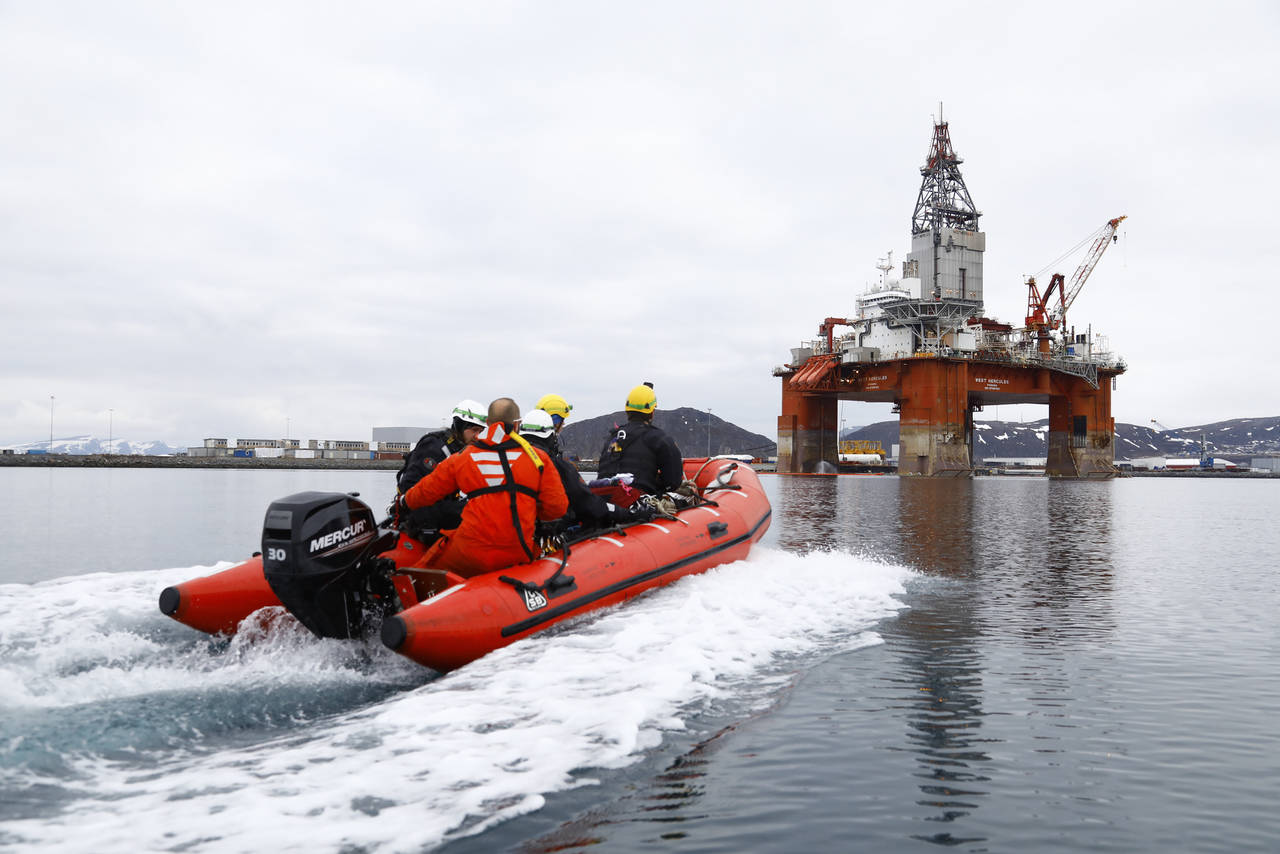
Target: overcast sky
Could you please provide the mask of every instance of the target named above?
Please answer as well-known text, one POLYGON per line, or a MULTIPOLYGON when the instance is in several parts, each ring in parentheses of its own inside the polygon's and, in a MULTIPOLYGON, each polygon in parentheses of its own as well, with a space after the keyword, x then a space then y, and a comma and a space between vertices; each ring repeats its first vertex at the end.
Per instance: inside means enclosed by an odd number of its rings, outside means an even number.
MULTIPOLYGON (((660 408, 693 406, 774 437, 781 388, 771 372, 827 316, 847 316, 889 249, 902 260, 939 101, 986 235, 986 314, 1019 324, 1026 311, 1025 275, 1037 272, 1115 215, 1130 217, 1069 314, 1078 329, 1090 323, 1129 364, 1112 401, 1118 421, 1179 427, 1237 417, 1280 415, 1275 340, 1280 133, 1280 12, 1274 3, 901 4, 719 3, 0 3, 0 445, 47 438, 53 400, 55 435, 96 434, 184 445, 214 436, 367 439, 373 426, 436 425, 458 399, 514 396, 525 408, 546 391, 566 395, 582 418, 618 409, 631 385, 654 381, 660 408)), ((848 424, 889 419, 888 405, 844 405, 848 424)))

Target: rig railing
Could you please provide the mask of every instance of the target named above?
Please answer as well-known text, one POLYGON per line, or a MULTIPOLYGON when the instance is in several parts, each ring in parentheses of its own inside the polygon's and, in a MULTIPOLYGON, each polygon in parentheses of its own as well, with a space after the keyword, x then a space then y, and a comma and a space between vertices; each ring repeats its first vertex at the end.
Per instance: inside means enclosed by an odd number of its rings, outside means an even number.
MULTIPOLYGON (((932 350, 884 355, 876 361, 884 362, 923 357, 963 359, 1016 365, 1042 367, 1082 378, 1094 388, 1098 388, 1098 373, 1100 369, 1124 372, 1127 366, 1124 360, 1109 353, 1095 353, 1089 357, 1068 357, 1058 354, 1043 355, 1037 350, 1018 348, 981 349, 976 351, 954 350, 945 346, 932 350)), ((826 348, 824 340, 805 343, 804 348, 813 356, 834 355, 826 348)), ((774 376, 782 376, 799 370, 805 362, 795 365, 787 364, 776 366, 772 372, 774 376)))

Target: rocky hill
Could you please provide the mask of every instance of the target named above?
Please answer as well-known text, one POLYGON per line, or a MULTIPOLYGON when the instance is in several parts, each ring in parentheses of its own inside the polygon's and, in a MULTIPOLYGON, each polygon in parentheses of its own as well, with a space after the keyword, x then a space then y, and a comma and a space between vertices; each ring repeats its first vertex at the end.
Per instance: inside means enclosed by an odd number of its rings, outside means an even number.
MULTIPOLYGON (((685 407, 671 410, 658 410, 654 416, 654 424, 668 433, 676 442, 685 457, 705 456, 709 449, 711 454, 749 454, 755 457, 770 457, 776 455, 776 444, 773 438, 750 432, 707 412, 685 407)), ((624 410, 610 414, 582 420, 571 419, 560 435, 560 443, 566 457, 595 461, 615 426, 627 423, 624 410)))
POLYGON ((1250 457, 1280 454, 1280 417, 1232 419, 1205 425, 1181 428, 1162 432, 1132 425, 1117 425, 1117 456, 1121 456, 1127 442, 1135 449, 1127 456, 1151 456, 1142 450, 1154 443, 1162 449, 1160 453, 1167 456, 1199 456, 1202 435, 1208 451, 1218 456, 1236 460, 1250 457))
MULTIPOLYGON (((1199 457, 1202 435, 1208 451, 1216 457, 1247 463, 1252 456, 1280 455, 1280 417, 1234 419, 1173 430, 1159 431, 1146 426, 1121 423, 1116 424, 1116 459, 1121 460, 1160 456, 1180 458, 1199 457)), ((974 426, 975 459, 1044 457, 1048 419, 1030 422, 978 421, 974 426)), ((877 423, 846 432, 844 437, 879 441, 887 452, 899 439, 897 420, 877 423)))

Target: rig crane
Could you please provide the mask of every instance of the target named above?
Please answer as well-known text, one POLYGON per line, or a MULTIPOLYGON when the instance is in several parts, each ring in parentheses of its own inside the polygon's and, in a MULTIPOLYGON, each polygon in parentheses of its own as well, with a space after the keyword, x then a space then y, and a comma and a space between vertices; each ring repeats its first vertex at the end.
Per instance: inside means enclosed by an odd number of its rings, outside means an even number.
POLYGON ((1028 278, 1028 306, 1026 320, 1026 330, 1036 338, 1041 354, 1048 355, 1050 346, 1049 331, 1065 327, 1066 312, 1079 294, 1085 282, 1107 248, 1119 239, 1116 233, 1119 224, 1128 217, 1122 216, 1110 220, 1100 229, 1081 242, 1093 241, 1085 258, 1077 270, 1068 286, 1062 273, 1054 273, 1042 295, 1033 276, 1028 278), (1056 291, 1058 297, 1057 304, 1050 308, 1050 302, 1056 291))

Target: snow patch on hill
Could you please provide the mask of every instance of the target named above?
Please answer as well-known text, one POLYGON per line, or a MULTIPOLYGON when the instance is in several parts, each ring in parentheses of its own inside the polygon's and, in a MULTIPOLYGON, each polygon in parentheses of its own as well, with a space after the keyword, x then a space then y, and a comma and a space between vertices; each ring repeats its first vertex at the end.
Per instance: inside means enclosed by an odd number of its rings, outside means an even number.
POLYGON ((68 437, 54 437, 51 446, 49 440, 20 444, 0 446, 6 450, 11 450, 16 454, 25 454, 31 452, 76 455, 109 454, 161 456, 173 455, 185 451, 185 447, 173 447, 161 440, 132 440, 114 437, 109 440, 91 435, 81 435, 68 437))

